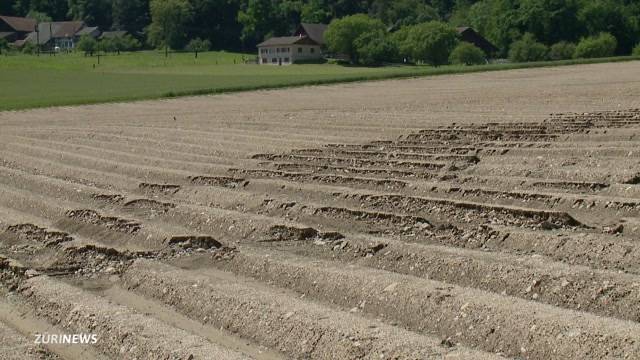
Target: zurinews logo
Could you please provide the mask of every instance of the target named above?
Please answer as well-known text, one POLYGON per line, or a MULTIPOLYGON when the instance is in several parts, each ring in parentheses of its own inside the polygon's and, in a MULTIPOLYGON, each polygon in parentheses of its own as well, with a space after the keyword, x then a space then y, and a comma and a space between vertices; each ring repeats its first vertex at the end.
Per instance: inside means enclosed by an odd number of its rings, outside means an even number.
POLYGON ((96 334, 35 334, 35 344, 69 345, 80 344, 95 344, 98 342, 98 338, 96 334))

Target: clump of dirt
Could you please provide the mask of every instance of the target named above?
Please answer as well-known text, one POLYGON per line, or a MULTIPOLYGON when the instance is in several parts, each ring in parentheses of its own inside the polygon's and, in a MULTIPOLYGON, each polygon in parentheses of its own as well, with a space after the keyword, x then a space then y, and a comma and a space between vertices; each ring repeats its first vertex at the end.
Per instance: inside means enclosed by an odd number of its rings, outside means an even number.
POLYGON ((181 185, 165 184, 141 183, 140 182, 139 187, 143 191, 154 194, 172 195, 176 193, 181 189, 181 185))
POLYGON ((82 209, 78 210, 71 210, 66 213, 68 217, 78 221, 99 226, 103 226, 112 230, 128 234, 136 234, 141 229, 142 225, 139 223, 134 221, 111 216, 103 216, 94 210, 86 209, 82 209))

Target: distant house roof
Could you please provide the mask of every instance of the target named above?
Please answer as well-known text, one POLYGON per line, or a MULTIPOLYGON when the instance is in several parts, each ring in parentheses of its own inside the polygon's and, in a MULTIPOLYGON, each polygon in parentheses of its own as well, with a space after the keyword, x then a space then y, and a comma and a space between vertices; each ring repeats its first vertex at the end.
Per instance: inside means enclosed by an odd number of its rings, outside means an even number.
POLYGON ((318 43, 308 37, 304 36, 292 36, 288 37, 273 37, 257 45, 259 47, 271 46, 284 45, 303 44, 312 45, 319 45, 318 43))
POLYGON ((123 30, 119 30, 121 31, 106 31, 102 33, 101 38, 113 38, 122 37, 128 34, 128 32, 123 30))
POLYGON ((0 20, 6 23, 12 29, 17 32, 33 32, 37 23, 36 20, 29 18, 18 17, 4 16, 0 16, 0 20))
POLYGON ((60 38, 70 38, 75 36, 86 25, 81 21, 66 21, 64 22, 43 22, 38 24, 38 32, 33 32, 29 34, 26 40, 36 44, 39 39, 39 44, 47 44, 51 39, 60 38))
POLYGON ((481 49, 488 55, 495 54, 499 49, 488 40, 478 33, 471 27, 458 27, 457 30, 461 37, 463 41, 470 43, 481 49))
POLYGON ((296 36, 306 36, 308 37, 320 45, 325 45, 324 34, 328 26, 329 25, 323 24, 301 23, 296 30, 293 35, 296 36))
POLYGON ((100 34, 99 28, 97 27, 84 27, 75 34, 76 36, 91 35, 91 36, 98 37, 100 34))

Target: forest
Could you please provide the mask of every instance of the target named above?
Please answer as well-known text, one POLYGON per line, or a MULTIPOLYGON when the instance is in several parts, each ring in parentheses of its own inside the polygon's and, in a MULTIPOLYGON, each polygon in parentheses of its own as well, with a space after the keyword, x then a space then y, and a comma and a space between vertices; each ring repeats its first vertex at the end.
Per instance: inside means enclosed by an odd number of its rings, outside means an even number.
POLYGON ((152 39, 154 30, 163 19, 152 17, 152 8, 170 7, 177 10, 172 16, 179 17, 170 46, 174 48, 182 48, 193 38, 208 40, 213 48, 234 51, 253 51, 256 44, 269 37, 290 34, 300 22, 316 22, 329 23, 333 20, 355 14, 364 14, 381 21, 391 32, 407 26, 434 21, 445 22, 452 26, 471 26, 490 40, 500 49, 500 55, 506 56, 514 43, 533 40, 548 46, 562 42, 575 43, 583 38, 604 33, 612 34, 616 41, 615 55, 627 55, 640 41, 639 21, 640 15, 640 2, 635 0, 386 0, 1 0, 0 15, 27 16, 42 20, 82 20, 91 25, 96 25, 103 29, 126 30, 147 39, 152 39))

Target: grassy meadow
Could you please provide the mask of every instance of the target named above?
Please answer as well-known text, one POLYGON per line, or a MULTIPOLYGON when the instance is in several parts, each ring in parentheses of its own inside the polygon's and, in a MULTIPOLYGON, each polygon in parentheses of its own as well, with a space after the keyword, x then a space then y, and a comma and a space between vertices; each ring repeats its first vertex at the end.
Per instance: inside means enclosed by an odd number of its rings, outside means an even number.
POLYGON ((292 86, 432 75, 573 64, 633 60, 637 58, 629 57, 520 64, 500 64, 476 66, 444 66, 436 68, 429 66, 410 66, 356 67, 331 64, 318 64, 283 66, 260 66, 253 64, 244 64, 243 59, 254 56, 224 52, 201 52, 196 60, 192 53, 171 53, 167 59, 162 52, 145 51, 115 55, 87 57, 80 53, 49 55, 0 55, 0 110, 13 110, 39 107, 84 104, 172 97, 292 86))

